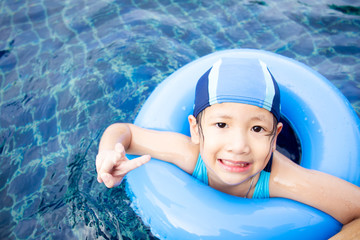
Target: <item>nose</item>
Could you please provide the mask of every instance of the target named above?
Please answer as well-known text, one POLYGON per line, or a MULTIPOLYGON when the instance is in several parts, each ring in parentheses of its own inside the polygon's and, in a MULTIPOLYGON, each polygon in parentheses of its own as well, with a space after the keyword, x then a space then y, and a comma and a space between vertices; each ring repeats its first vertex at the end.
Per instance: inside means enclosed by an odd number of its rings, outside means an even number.
POLYGON ((250 152, 250 148, 248 139, 247 139, 246 135, 238 132, 234 133, 233 132, 232 136, 228 138, 227 147, 227 151, 229 151, 238 154, 245 154, 250 152))

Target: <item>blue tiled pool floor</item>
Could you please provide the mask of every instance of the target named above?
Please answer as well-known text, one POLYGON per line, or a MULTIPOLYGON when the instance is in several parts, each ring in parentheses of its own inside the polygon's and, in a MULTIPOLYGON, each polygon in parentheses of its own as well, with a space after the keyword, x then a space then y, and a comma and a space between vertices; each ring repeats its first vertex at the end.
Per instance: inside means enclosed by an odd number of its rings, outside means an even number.
POLYGON ((359 3, 343 0, 298 1, 294 0, 264 1, 242 0, 217 1, 123 0, 119 1, 97 0, 57 1, 45 0, 21 1, 5 0, 0 2, 0 176, 0 239, 86 239, 154 239, 133 212, 122 186, 109 190, 97 183, 94 163, 99 139, 103 130, 111 123, 120 121, 132 122, 145 99, 160 82, 177 69, 195 59, 218 50, 237 48, 253 48, 266 50, 288 56, 306 64, 326 77, 345 95, 360 116, 360 51, 359 36, 360 28, 359 3))

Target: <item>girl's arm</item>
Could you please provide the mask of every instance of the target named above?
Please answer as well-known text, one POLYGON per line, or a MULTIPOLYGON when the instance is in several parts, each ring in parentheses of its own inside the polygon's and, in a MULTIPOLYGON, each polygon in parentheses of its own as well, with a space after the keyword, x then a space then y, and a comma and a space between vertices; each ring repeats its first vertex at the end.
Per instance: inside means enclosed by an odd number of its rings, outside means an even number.
POLYGON ((104 182, 107 187, 112 187, 120 184, 124 176, 130 171, 142 165, 150 160, 150 156, 165 161, 173 163, 188 173, 192 173, 195 166, 199 147, 191 142, 190 138, 184 135, 176 133, 150 130, 141 128, 131 124, 118 123, 110 126, 106 129, 100 141, 99 150, 96 161, 96 167, 98 174, 98 182, 104 182), (126 153, 138 155, 145 155, 130 161, 126 158, 126 153))
MULTIPOLYGON (((270 179, 270 193, 272 197, 282 197, 292 199, 314 207, 332 216, 343 224, 347 224, 353 221, 360 218, 360 188, 357 186, 334 176, 314 170, 306 169, 294 163, 281 154, 276 152, 274 156, 274 162, 270 179)), ((354 226, 358 225, 360 224, 354 224, 354 226)), ((342 234, 342 230, 339 234, 342 234)))

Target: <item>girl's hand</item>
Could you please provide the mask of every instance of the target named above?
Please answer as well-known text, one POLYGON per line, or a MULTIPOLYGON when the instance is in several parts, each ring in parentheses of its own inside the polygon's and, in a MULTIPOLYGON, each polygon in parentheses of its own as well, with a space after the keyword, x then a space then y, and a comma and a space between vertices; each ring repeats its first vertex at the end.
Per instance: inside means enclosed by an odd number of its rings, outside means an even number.
POLYGON ((127 173, 144 164, 150 161, 151 157, 148 155, 146 155, 130 160, 126 157, 124 147, 121 143, 117 143, 114 150, 106 150, 100 151, 96 157, 96 169, 98 174, 97 179, 99 183, 105 183, 106 187, 111 188, 120 185, 124 177, 127 173))

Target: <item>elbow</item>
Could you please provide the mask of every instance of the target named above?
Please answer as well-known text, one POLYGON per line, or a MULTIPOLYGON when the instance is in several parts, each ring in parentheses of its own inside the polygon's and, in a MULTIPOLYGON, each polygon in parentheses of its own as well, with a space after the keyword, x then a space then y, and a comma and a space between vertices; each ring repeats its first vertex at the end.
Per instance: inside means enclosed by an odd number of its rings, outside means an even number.
POLYGON ((121 143, 124 147, 126 149, 130 146, 131 142, 131 131, 128 123, 114 123, 106 128, 101 138, 99 148, 102 149, 113 149, 116 143, 121 143))

